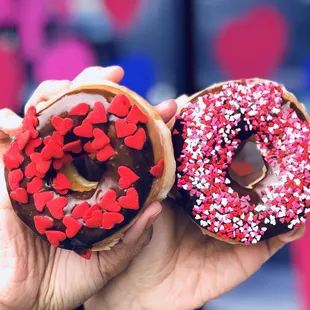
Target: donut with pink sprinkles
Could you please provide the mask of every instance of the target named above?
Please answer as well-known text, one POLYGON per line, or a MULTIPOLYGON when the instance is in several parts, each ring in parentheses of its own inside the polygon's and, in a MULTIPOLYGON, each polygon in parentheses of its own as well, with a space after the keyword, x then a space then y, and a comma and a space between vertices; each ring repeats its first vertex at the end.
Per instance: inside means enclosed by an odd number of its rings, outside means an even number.
POLYGON ((271 81, 258 79, 247 79, 216 84, 192 96, 182 108, 173 129, 173 140, 177 164, 176 185, 178 192, 178 200, 186 211, 204 233, 230 243, 252 244, 298 228, 303 225, 310 214, 310 131, 309 118, 302 104, 281 85, 271 81))

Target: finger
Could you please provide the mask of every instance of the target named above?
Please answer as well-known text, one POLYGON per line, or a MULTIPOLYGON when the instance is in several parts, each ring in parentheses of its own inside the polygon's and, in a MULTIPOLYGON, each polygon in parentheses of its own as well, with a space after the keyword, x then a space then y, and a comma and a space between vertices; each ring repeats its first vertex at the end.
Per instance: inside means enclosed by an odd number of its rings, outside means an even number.
POLYGON ((279 235, 278 238, 281 241, 285 243, 289 243, 295 241, 299 239, 304 235, 305 231, 306 230, 305 225, 301 225, 297 230, 294 230, 290 232, 283 234, 279 235))
POLYGON ((11 110, 6 108, 0 110, 0 140, 4 140, 8 138, 10 136, 14 136, 18 134, 21 130, 22 124, 22 118, 21 118, 15 113, 11 110))
POLYGON ((167 123, 173 118, 176 113, 177 109, 177 104, 175 100, 168 100, 164 102, 163 102, 156 106, 155 107, 155 108, 160 115, 164 121, 166 123, 167 123))
POLYGON ((108 80, 117 83, 119 83, 122 79, 124 75, 124 72, 122 68, 118 66, 113 66, 109 67, 90 67, 86 69, 81 73, 73 80, 70 88, 72 89, 82 85, 86 83, 89 84, 93 83, 96 84, 101 82, 104 80, 108 80))
POLYGON ((68 91, 71 83, 69 80, 48 80, 41 83, 28 101, 25 106, 25 113, 30 106, 35 106, 39 103, 42 102, 47 101, 53 97, 63 92, 68 91))

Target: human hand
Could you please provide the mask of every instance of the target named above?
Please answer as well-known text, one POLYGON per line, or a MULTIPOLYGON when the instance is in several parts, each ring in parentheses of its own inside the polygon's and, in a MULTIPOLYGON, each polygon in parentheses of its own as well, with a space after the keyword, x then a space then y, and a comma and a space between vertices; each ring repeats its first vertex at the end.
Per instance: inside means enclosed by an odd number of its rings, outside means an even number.
MULTIPOLYGON (((112 278, 124 270, 135 255, 150 241, 152 233, 151 225, 161 211, 160 203, 154 203, 147 207, 135 223, 126 233, 122 241, 117 244, 112 250, 94 253, 89 262, 72 252, 52 247, 34 234, 19 220, 13 210, 7 193, 3 171, 4 167, 1 159, 0 164, 1 171, 0 177, 2 190, 0 194, 0 247, 1 251, 0 270, 0 309, 72 309, 81 304, 98 291, 112 278)), ((118 67, 102 68, 96 67, 85 70, 74 81, 46 81, 39 86, 30 99, 25 108, 47 100, 84 82, 99 82, 103 80, 110 80, 117 83, 121 80, 124 74, 123 70, 118 67)), ((8 109, 0 110, 0 157, 6 151, 10 143, 9 136, 14 136, 20 131, 22 119, 8 109)), ((168 114, 175 113, 175 102, 158 107, 164 110, 163 117, 168 114)))
POLYGON ((197 226, 193 223, 185 212, 171 200, 165 202, 163 210, 153 226, 153 236, 150 244, 137 255, 125 271, 108 283, 104 289, 89 300, 86 304, 86 310, 106 309, 110 310, 117 309, 151 309, 195 309, 230 290, 251 276, 284 245, 301 237, 305 231, 303 226, 296 231, 278 236, 254 245, 247 246, 241 245, 232 245, 203 235, 197 226))

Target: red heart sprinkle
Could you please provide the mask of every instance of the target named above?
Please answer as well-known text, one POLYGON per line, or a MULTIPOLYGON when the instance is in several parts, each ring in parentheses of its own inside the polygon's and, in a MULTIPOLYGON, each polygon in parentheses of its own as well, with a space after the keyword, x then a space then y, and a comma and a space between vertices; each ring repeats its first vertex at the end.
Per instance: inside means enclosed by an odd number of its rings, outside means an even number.
POLYGON ((158 178, 162 177, 164 169, 164 161, 162 158, 157 164, 150 169, 150 172, 154 177, 158 178))
POLYGON ((62 168, 64 164, 70 164, 72 161, 72 156, 69 154, 64 154, 64 156, 60 159, 55 159, 53 162, 53 166, 55 170, 58 170, 62 168))
POLYGON ((45 174, 46 173, 41 173, 37 171, 36 166, 37 165, 33 162, 32 162, 28 164, 25 169, 25 175, 27 178, 31 178, 36 176, 40 178, 44 178, 45 174))
POLYGON ((32 116, 36 116, 37 114, 37 112, 35 106, 30 106, 27 110, 25 114, 25 117, 32 116))
POLYGON ((55 131, 52 136, 48 136, 44 138, 44 144, 47 145, 51 140, 55 142, 58 145, 62 147, 64 144, 64 136, 62 136, 59 132, 55 131))
POLYGON ((56 178, 53 179, 53 185, 52 185, 55 189, 57 191, 67 190, 71 188, 71 186, 70 182, 67 177, 63 174, 61 173, 57 173, 56 178))
POLYGON ((31 131, 27 130, 26 131, 21 133, 17 135, 16 139, 19 149, 19 150, 23 150, 29 141, 30 139, 30 132, 31 131))
POLYGON ((61 146, 59 145, 51 139, 45 147, 44 146, 41 152, 41 156, 43 160, 49 160, 53 158, 54 158, 58 159, 63 157, 64 153, 61 146))
POLYGON ((22 122, 23 126, 23 129, 32 129, 38 125, 38 118, 36 116, 32 115, 25 115, 25 116, 22 122))
POLYGON ((89 153, 95 153, 96 151, 97 150, 92 147, 92 143, 89 141, 86 143, 85 143, 83 147, 84 151, 88 152, 89 153))
POLYGON ((68 118, 64 118, 64 119, 59 116, 53 116, 51 120, 51 122, 54 127, 60 134, 64 136, 72 129, 74 125, 74 121, 72 119, 68 118))
POLYGON ((42 179, 41 179, 37 177, 36 177, 31 180, 33 181, 28 182, 27 185, 27 191, 29 194, 33 194, 39 192, 41 189, 43 185, 43 183, 42 179))
POLYGON ((117 137, 118 138, 122 138, 131 135, 137 130, 137 126, 134 124, 128 124, 126 120, 122 119, 119 119, 115 121, 115 126, 117 137))
POLYGON ((137 181, 140 177, 134 173, 131 169, 125 166, 120 166, 118 169, 118 173, 120 177, 119 182, 119 186, 122 188, 129 188, 133 183, 137 181))
POLYGON ((180 134, 178 133, 180 132, 176 129, 174 129, 172 133, 174 135, 180 134))
POLYGON ((92 148, 95 149, 101 149, 110 143, 110 139, 109 138, 101 129, 97 128, 96 127, 93 131, 94 140, 92 142, 92 148))
POLYGON ((102 212, 99 210, 97 210, 92 213, 92 217, 86 221, 86 227, 91 228, 96 228, 101 227, 102 221, 102 212))
POLYGON ((45 234, 49 242, 50 242, 52 246, 57 247, 58 247, 60 242, 65 240, 66 238, 66 234, 64 232, 58 231, 53 231, 49 230, 51 231, 46 231, 45 234))
POLYGON ((66 145, 63 146, 63 151, 68 152, 76 153, 76 154, 81 152, 82 151, 82 147, 81 142, 80 140, 78 140, 71 142, 66 144, 66 145))
POLYGON ((64 207, 68 204, 68 200, 64 197, 57 197, 50 201, 48 201, 46 205, 50 212, 53 217, 57 219, 62 219, 64 216, 64 210, 63 212, 64 207))
POLYGON ((118 94, 120 95, 116 95, 112 101, 108 109, 108 112, 115 115, 119 117, 123 117, 127 116, 128 113, 131 106, 129 98, 122 94, 118 94))
POLYGON ((133 124, 137 124, 138 122, 143 123, 147 123, 149 120, 149 118, 141 111, 137 105, 133 105, 130 111, 127 116, 127 122, 133 124))
POLYGON ((98 150, 97 156, 96 156, 99 161, 103 162, 107 160, 112 157, 115 153, 115 152, 111 145, 108 145, 106 146, 102 149, 99 151, 98 150))
POLYGON ((94 106, 93 111, 89 113, 88 117, 86 119, 89 123, 93 124, 97 124, 106 123, 107 121, 107 117, 106 112, 104 106, 102 102, 95 102, 94 106))
POLYGON ((135 188, 129 188, 126 193, 126 196, 123 196, 119 198, 119 202, 121 206, 122 207, 126 209, 138 210, 139 208, 139 197, 138 193, 135 188))
POLYGON ((102 227, 106 229, 111 229, 117 224, 119 224, 123 222, 124 221, 124 217, 122 214, 113 212, 104 212, 102 218, 102 227))
POLYGON ((53 220, 51 218, 44 216, 35 216, 33 217, 36 230, 41 234, 45 234, 46 230, 47 229, 52 227, 53 225, 53 220))
POLYGON ((90 138, 93 136, 93 130, 92 126, 89 122, 83 121, 81 125, 74 128, 73 133, 74 131, 74 134, 81 137, 90 138))
POLYGON ((96 204, 92 206, 88 209, 88 211, 84 214, 83 219, 84 223, 85 222, 93 217, 92 216, 92 215, 94 211, 100 210, 98 205, 96 204))
POLYGON ((66 230, 66 234, 68 238, 72 238, 76 236, 79 231, 82 227, 82 224, 77 220, 69 216, 65 216, 63 220, 63 224, 65 225, 67 229, 66 230))
POLYGON ((110 189, 103 195, 99 203, 99 206, 103 209, 107 211, 118 212, 122 209, 121 208, 119 204, 116 200, 117 195, 115 191, 110 189))
POLYGON ((54 195, 55 194, 51 191, 47 191, 45 192, 35 193, 33 196, 34 200, 34 204, 36 208, 39 212, 42 212, 47 203, 53 199, 54 195))
POLYGON ((14 168, 19 168, 20 164, 24 161, 24 157, 20 154, 20 151, 17 142, 13 142, 9 147, 9 148, 5 154, 3 156, 3 160, 5 167, 9 170, 16 169, 14 168))
POLYGON ((86 249, 86 250, 79 254, 82 258, 89 260, 91 258, 92 254, 92 250, 90 249, 86 249))
POLYGON ((20 187, 10 193, 10 197, 16 201, 21 203, 24 204, 28 203, 28 195, 25 189, 20 187))
POLYGON ((89 109, 89 105, 88 104, 83 102, 84 103, 81 103, 77 105, 73 108, 70 110, 68 114, 71 116, 84 116, 88 113, 89 109))
POLYGON ((63 196, 65 196, 68 192, 70 190, 67 189, 63 189, 65 190, 59 190, 56 192, 63 196))
POLYGON ((44 174, 48 171, 50 167, 52 162, 51 160, 46 160, 48 161, 43 160, 42 157, 40 153, 32 153, 30 156, 31 160, 35 163, 36 167, 36 170, 40 173, 44 174))
POLYGON ((41 138, 37 138, 37 139, 30 140, 27 145, 26 144, 25 151, 26 155, 30 156, 33 152, 34 154, 35 148, 39 147, 42 143, 42 139, 41 138))
POLYGON ((77 219, 79 218, 83 218, 83 217, 85 214, 89 209, 89 204, 87 202, 83 202, 75 206, 72 213, 72 217, 73 217, 77 219))
POLYGON ((11 190, 15 190, 20 187, 19 183, 23 178, 24 175, 22 170, 21 169, 17 169, 17 170, 10 171, 8 175, 8 182, 11 189, 11 190))
POLYGON ((131 136, 126 137, 124 140, 125 145, 134 149, 141 150, 142 150, 143 147, 145 142, 146 136, 145 130, 143 128, 139 128, 135 134, 131 136))

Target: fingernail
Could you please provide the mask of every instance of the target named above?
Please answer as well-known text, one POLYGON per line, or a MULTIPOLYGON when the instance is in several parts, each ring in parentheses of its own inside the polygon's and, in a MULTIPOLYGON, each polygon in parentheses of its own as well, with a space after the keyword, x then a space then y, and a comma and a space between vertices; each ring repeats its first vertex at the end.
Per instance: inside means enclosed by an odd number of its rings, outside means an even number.
POLYGON ((145 227, 145 229, 147 229, 151 226, 152 226, 155 221, 156 221, 159 216, 161 212, 161 210, 159 211, 151 217, 149 219, 145 227))

